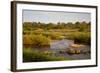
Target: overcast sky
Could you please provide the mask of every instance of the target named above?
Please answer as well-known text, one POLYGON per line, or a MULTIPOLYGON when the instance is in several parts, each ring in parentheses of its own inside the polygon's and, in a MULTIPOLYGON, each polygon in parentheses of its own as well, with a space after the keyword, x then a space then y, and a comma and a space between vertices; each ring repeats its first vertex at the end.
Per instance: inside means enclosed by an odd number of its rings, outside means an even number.
POLYGON ((88 22, 91 21, 91 14, 89 13, 83 13, 69 12, 62 12, 48 11, 41 11, 27 10, 23 10, 23 22, 37 22, 50 23, 51 22, 52 23, 63 22, 67 23, 68 22, 73 22, 73 23, 77 21, 81 22, 84 21, 88 22))

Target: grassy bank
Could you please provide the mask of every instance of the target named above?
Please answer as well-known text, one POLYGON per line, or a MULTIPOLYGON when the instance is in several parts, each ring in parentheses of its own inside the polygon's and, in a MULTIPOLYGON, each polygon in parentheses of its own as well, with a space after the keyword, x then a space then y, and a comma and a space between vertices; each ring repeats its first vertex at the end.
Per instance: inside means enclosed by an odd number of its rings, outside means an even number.
POLYGON ((53 52, 48 51, 42 52, 40 52, 40 51, 28 48, 24 48, 23 51, 23 62, 36 62, 49 61, 57 61, 70 60, 69 58, 59 57, 57 57, 53 56, 53 52))

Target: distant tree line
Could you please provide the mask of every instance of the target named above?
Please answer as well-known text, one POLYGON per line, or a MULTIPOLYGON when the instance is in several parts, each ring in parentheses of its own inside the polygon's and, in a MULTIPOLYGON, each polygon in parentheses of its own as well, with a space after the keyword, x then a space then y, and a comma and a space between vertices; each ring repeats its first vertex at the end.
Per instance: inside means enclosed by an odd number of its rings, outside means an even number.
POLYGON ((83 21, 85 22, 76 22, 74 23, 70 22, 66 23, 62 22, 54 23, 48 23, 34 22, 24 22, 23 24, 24 30, 34 30, 38 28, 45 29, 43 30, 56 29, 78 29, 80 31, 90 31, 91 23, 92 22, 87 22, 83 21))

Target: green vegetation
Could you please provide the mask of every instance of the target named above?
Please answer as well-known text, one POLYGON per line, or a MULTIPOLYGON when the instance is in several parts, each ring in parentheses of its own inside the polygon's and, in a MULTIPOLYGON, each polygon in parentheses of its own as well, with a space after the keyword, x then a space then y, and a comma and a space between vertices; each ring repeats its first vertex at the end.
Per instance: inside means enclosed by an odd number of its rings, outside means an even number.
MULTIPOLYGON (((67 58, 61 57, 57 57, 53 56, 52 57, 53 53, 48 51, 44 52, 46 51, 43 52, 39 51, 41 48, 50 47, 50 42, 54 41, 55 40, 69 39, 74 41, 74 43, 89 45, 90 47, 91 43, 90 44, 91 40, 91 23, 82 22, 70 23, 72 22, 66 23, 61 23, 59 22, 55 24, 56 23, 49 23, 33 22, 24 22, 23 25, 23 46, 26 45, 31 45, 34 47, 29 50, 27 50, 27 47, 26 50, 24 46, 23 50, 24 48, 23 54, 23 58, 24 62, 43 61, 53 61, 60 60, 64 60, 67 58), (40 48, 37 50, 33 49, 35 48, 38 47, 40 48)), ((69 52, 74 53, 79 53, 81 52, 77 51, 76 52, 72 50, 69 50, 69 52)))
POLYGON ((39 46, 37 47, 42 47, 49 46, 50 40, 50 39, 45 36, 41 35, 43 34, 37 35, 33 35, 35 34, 31 35, 23 35, 23 44, 32 44, 34 47, 39 46))
POLYGON ((60 22, 56 24, 51 23, 45 24, 47 23, 33 22, 24 22, 23 24, 23 28, 24 28, 23 32, 24 36, 23 34, 24 40, 23 38, 24 44, 33 44, 35 46, 49 46, 50 40, 57 40, 66 39, 70 39, 75 41, 75 43, 78 43, 90 45, 91 37, 90 26, 91 28, 90 23, 89 21, 89 23, 83 22, 77 22, 73 24, 74 23, 60 23, 60 22))
POLYGON ((70 60, 70 59, 62 57, 57 57, 53 56, 53 53, 49 51, 41 52, 38 50, 33 50, 29 48, 24 48, 23 53, 23 59, 24 57, 23 62, 36 62, 49 61, 57 61, 70 60))
POLYGON ((70 39, 75 41, 75 43, 82 44, 91 45, 90 40, 91 42, 91 36, 90 32, 74 32, 76 33, 72 33, 66 36, 67 39, 70 39))

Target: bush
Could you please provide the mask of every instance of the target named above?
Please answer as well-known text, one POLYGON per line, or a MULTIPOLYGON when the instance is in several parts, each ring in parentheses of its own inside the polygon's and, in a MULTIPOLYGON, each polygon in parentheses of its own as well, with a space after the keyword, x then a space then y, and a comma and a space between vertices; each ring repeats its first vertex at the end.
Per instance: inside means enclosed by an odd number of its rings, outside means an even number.
POLYGON ((91 38, 90 34, 84 33, 80 33, 82 34, 78 34, 74 39, 75 43, 83 43, 81 44, 92 45, 90 44, 91 42, 91 38))
POLYGON ((32 36, 30 35, 23 35, 23 44, 32 44, 33 43, 32 38, 32 36))
POLYGON ((48 37, 42 35, 42 34, 38 35, 33 35, 32 38, 32 42, 33 40, 32 44, 35 46, 41 47, 50 46, 50 38, 46 38, 48 37))
POLYGON ((40 47, 49 46, 50 44, 50 38, 48 38, 44 36, 41 34, 39 35, 24 35, 23 38, 23 44, 31 44, 35 47, 40 47))
POLYGON ((72 33, 66 36, 67 39, 70 39, 75 41, 75 43, 83 44, 90 45, 91 45, 91 37, 90 32, 74 32, 76 33, 72 33))

